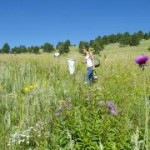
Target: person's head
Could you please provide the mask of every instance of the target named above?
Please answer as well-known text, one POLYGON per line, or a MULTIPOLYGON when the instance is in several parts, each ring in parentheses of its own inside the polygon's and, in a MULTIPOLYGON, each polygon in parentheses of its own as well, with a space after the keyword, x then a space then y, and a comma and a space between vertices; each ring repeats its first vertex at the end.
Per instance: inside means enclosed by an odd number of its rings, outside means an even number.
POLYGON ((87 46, 82 46, 82 51, 85 53, 87 53, 89 50, 87 46))

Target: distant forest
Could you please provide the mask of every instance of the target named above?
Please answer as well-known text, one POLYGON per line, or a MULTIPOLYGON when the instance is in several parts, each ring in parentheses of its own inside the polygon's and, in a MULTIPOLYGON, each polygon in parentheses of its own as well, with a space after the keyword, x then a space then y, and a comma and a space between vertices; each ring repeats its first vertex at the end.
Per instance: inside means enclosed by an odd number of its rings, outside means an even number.
POLYGON ((47 42, 45 43, 41 46, 35 46, 27 47, 24 45, 16 46, 12 48, 10 48, 9 43, 5 43, 0 50, 0 53, 18 54, 23 53, 32 53, 39 54, 44 52, 51 53, 57 51, 61 54, 66 53, 68 53, 70 50, 70 46, 78 46, 79 50, 79 52, 81 52, 81 48, 82 46, 86 46, 90 47, 94 49, 95 53, 100 53, 104 48, 104 46, 113 43, 119 43, 120 48, 121 47, 128 46, 135 46, 139 45, 141 40, 143 39, 147 40, 150 39, 150 31, 149 33, 145 33, 141 31, 139 31, 131 35, 129 32, 114 34, 107 35, 101 36, 96 37, 94 40, 86 41, 80 41, 78 45, 73 45, 70 40, 67 40, 63 42, 58 42, 55 48, 53 44, 47 42))

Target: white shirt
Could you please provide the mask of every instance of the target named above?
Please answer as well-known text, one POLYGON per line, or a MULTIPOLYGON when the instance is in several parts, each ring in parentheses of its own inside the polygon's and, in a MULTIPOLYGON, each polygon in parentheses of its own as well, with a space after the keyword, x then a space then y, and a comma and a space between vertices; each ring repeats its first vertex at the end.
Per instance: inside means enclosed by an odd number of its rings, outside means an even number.
POLYGON ((92 67, 93 66, 92 59, 91 59, 89 54, 85 56, 86 64, 87 62, 87 67, 92 67))

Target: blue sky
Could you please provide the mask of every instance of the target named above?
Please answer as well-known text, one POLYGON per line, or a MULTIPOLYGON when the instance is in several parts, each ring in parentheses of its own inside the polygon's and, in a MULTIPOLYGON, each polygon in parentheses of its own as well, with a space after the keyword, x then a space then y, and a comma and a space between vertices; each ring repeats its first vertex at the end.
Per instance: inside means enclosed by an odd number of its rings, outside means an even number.
POLYGON ((0 0, 0 49, 6 41, 11 47, 23 45, 28 46, 40 46, 47 42, 55 45, 59 42, 62 42, 69 39, 72 44, 77 44, 81 41, 89 41, 96 38, 97 36, 101 36, 120 33, 128 32, 133 33, 141 30, 144 32, 150 32, 150 17, 149 12, 150 0, 0 0))

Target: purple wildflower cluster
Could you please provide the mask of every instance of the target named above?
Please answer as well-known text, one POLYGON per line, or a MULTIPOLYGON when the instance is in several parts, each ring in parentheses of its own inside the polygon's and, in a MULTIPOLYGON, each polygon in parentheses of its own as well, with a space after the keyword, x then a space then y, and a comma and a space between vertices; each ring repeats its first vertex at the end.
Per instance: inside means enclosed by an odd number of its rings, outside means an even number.
POLYGON ((114 103, 110 101, 104 102, 106 101, 100 101, 97 103, 101 106, 106 105, 108 109, 110 114, 113 115, 117 115, 118 113, 116 107, 114 103))

